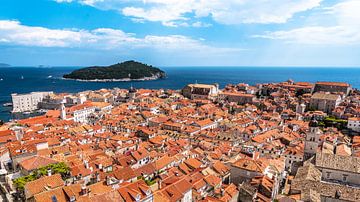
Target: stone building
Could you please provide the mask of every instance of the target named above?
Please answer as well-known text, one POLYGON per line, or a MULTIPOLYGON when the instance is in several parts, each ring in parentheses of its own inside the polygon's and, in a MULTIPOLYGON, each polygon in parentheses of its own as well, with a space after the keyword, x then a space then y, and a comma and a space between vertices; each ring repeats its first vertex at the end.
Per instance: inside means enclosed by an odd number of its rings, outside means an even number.
POLYGON ((192 99, 206 99, 217 96, 219 92, 219 85, 217 84, 189 84, 182 89, 182 94, 186 97, 192 99))
MULTIPOLYGON (((333 202, 350 201, 360 201, 360 190, 358 186, 348 186, 344 184, 335 182, 330 183, 323 180, 322 171, 313 164, 307 161, 304 166, 300 167, 294 179, 292 180, 290 190, 290 195, 300 195, 300 201, 304 201, 308 202, 313 201, 333 202)), ((351 166, 350 162, 348 165, 351 166)), ((335 162, 338 164, 339 162, 335 162)))
POLYGON ((309 125, 310 130, 306 135, 305 142, 304 155, 304 159, 306 160, 314 156, 315 156, 316 153, 319 145, 320 145, 320 137, 322 134, 321 130, 319 130, 318 126, 318 122, 317 122, 314 117, 310 122, 309 125))
POLYGON ((360 158, 352 156, 344 156, 332 154, 324 153, 317 153, 316 156, 315 166, 321 171, 321 179, 324 181, 346 185, 355 186, 360 186, 360 158))
POLYGON ((350 84, 341 82, 317 82, 315 85, 313 93, 314 92, 327 92, 336 93, 341 92, 345 94, 346 95, 348 95, 352 88, 350 84))
POLYGON ((348 120, 348 122, 347 127, 352 130, 356 132, 360 132, 360 117, 350 117, 348 120))
POLYGON ((339 105, 341 101, 341 97, 340 95, 324 93, 316 93, 312 95, 310 102, 310 108, 318 110, 325 112, 329 114, 339 105))
POLYGON ((240 93, 236 93, 224 92, 219 94, 219 100, 225 100, 230 102, 234 102, 240 104, 245 104, 250 103, 251 105, 255 99, 255 95, 249 94, 240 93))
POLYGON ((11 94, 13 106, 13 108, 12 112, 15 113, 20 112, 24 112, 33 111, 39 109, 39 104, 44 98, 45 97, 51 94, 53 94, 53 92, 30 92, 32 93, 24 94, 15 94, 17 93, 11 94))

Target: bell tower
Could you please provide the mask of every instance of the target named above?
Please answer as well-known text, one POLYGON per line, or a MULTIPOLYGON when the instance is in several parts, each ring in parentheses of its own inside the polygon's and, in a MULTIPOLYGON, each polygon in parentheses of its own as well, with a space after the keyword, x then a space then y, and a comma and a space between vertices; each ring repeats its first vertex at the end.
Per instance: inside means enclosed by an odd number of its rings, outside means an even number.
POLYGON ((62 102, 60 112, 60 117, 62 120, 66 120, 66 110, 64 105, 62 102))
POLYGON ((306 160, 314 156, 315 156, 316 153, 321 140, 320 141, 320 137, 322 134, 321 130, 319 130, 319 128, 317 120, 313 117, 309 124, 309 131, 306 135, 305 141, 304 156, 304 160, 306 160))

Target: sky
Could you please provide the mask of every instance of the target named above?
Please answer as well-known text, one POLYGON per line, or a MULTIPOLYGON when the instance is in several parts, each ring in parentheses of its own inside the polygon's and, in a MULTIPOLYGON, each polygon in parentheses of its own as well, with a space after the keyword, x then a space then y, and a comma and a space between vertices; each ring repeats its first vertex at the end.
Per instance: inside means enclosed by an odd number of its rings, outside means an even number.
POLYGON ((108 65, 127 60, 135 60, 161 67, 168 66, 295 66, 360 67, 360 0, 0 0, 0 63, 6 63, 16 66, 32 66, 36 65, 69 66, 108 65))

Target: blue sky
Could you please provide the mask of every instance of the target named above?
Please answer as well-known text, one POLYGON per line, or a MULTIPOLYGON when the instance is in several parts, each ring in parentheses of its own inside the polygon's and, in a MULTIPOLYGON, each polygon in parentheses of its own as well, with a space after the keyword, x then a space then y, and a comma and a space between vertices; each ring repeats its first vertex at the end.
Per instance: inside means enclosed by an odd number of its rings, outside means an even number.
POLYGON ((360 66, 360 0, 187 0, 1 0, 0 5, 0 62, 8 63, 17 66, 25 65, 78 66, 111 64, 125 60, 133 59, 159 66, 360 66))

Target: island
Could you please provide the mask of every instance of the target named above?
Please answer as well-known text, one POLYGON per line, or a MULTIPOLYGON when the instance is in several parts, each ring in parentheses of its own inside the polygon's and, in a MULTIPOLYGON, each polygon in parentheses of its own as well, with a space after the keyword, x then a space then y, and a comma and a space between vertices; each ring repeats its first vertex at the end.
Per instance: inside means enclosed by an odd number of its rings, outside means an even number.
POLYGON ((83 68, 74 71, 69 74, 62 75, 64 79, 73 79, 83 81, 131 81, 138 80, 136 81, 150 80, 154 80, 166 77, 166 73, 160 69, 156 67, 138 62, 132 60, 108 66, 95 66, 83 68))
POLYGON ((4 63, 0 63, 0 67, 11 67, 11 65, 4 63))

